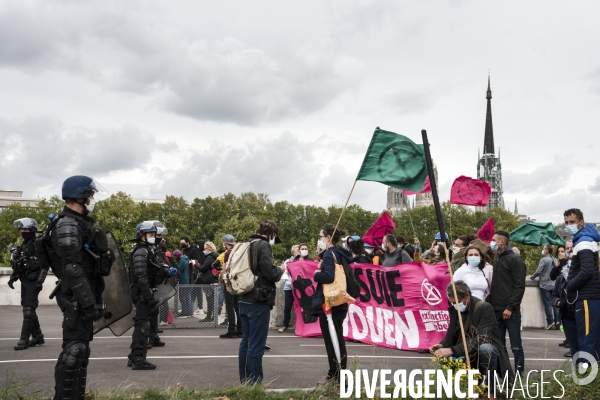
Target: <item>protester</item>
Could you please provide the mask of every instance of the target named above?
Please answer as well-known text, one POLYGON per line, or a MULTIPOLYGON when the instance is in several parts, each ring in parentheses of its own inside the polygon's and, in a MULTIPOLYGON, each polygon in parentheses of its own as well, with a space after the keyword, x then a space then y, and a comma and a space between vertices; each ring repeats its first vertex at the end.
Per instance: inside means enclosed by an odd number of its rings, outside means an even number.
POLYGON ((308 248, 306 244, 300 245, 293 245, 291 249, 291 258, 285 261, 286 268, 281 278, 285 280, 284 285, 284 315, 283 326, 277 332, 283 333, 288 330, 291 318, 291 314, 293 303, 292 283, 292 279, 287 269, 287 263, 292 262, 301 258, 304 259, 308 259, 308 248))
MULTIPOLYGON (((204 263, 195 267, 198 273, 200 273, 200 283, 203 285, 212 285, 217 283, 217 277, 212 272, 213 264, 219 256, 216 247, 212 242, 209 241, 204 243, 204 256, 205 254, 204 263)), ((210 287, 204 287, 203 290, 206 296, 207 305, 206 318, 199 320, 200 323, 210 322, 214 321, 215 311, 214 299, 216 288, 212 286, 210 287)))
MULTIPOLYGON (((441 236, 440 232, 437 232, 432 243, 431 248, 426 251, 421 255, 422 259, 426 259, 433 258, 434 256, 435 248, 438 244, 442 244, 444 241, 441 240, 441 236)), ((445 233, 445 237, 446 247, 448 249, 450 248, 448 235, 449 234, 445 233)))
POLYGON ((414 248, 409 244, 407 244, 405 238, 402 236, 396 236, 396 241, 397 239, 398 246, 408 253, 411 258, 414 259, 414 248))
POLYGON ((550 279, 554 282, 562 272, 562 270, 568 262, 568 258, 566 252, 566 247, 558 245, 556 249, 555 255, 556 259, 554 263, 554 267, 550 274, 550 279))
POLYGON ((454 281, 463 281, 468 285, 474 297, 483 300, 485 300, 490 291, 493 272, 493 268, 490 264, 486 263, 486 259, 481 249, 476 246, 469 246, 463 250, 464 255, 463 264, 454 274, 454 281))
MULTIPOLYGON (((177 263, 179 274, 179 285, 190 285, 189 276, 189 258, 178 249, 173 252, 173 257, 177 263)), ((186 318, 192 315, 193 311, 193 305, 191 299, 191 291, 189 287, 183 287, 179 286, 178 290, 181 307, 182 312, 176 315, 177 318, 186 318)))
MULTIPOLYGON (((224 334, 220 335, 220 338, 235 338, 242 337, 242 331, 241 320, 239 314, 239 295, 234 295, 228 292, 224 283, 222 284, 222 292, 224 292, 225 304, 226 312, 227 316, 226 320, 228 324, 228 331, 224 334)), ((223 254, 223 262, 219 264, 218 268, 222 271, 226 268, 232 250, 235 245, 235 238, 230 234, 226 234, 222 239, 223 246, 226 250, 223 254)))
POLYGON ((371 260, 368 253, 365 250, 364 246, 364 242, 360 238, 350 243, 349 248, 352 254, 353 258, 353 262, 357 263, 361 263, 370 264, 371 260))
MULTIPOLYGON (((463 322, 464 330, 472 368, 478 369, 482 376, 486 376, 488 371, 496 371, 500 377, 505 377, 507 372, 511 382, 513 373, 507 353, 502 350, 503 342, 499 336, 493 306, 472 295, 469 286, 464 282, 459 280, 454 282, 458 299, 455 298, 452 284, 448 285, 446 293, 450 304, 449 310, 450 318, 449 326, 446 335, 440 344, 436 344, 430 348, 430 352, 439 358, 446 357, 465 357, 465 351, 458 319, 459 311, 463 322)), ((495 384, 490 382, 490 388, 495 384)), ((494 379, 493 372, 490 378, 494 379)))
POLYGON ((496 231, 490 244, 490 249, 497 252, 498 256, 493 268, 493 278, 490 293, 486 299, 494 308, 499 332, 499 336, 506 352, 506 332, 508 331, 511 349, 515 359, 515 372, 524 373, 524 354, 521 337, 521 315, 520 308, 525 289, 526 266, 522 259, 514 254, 509 243, 510 235, 504 231, 496 231))
MULTIPOLYGON (((189 236, 181 236, 180 241, 180 247, 184 255, 186 255, 190 262, 189 272, 190 276, 190 283, 201 284, 199 274, 195 268, 196 265, 202 265, 204 261, 204 255, 203 251, 204 247, 204 241, 198 241, 198 246, 202 242, 202 247, 200 249, 196 246, 191 246, 189 236)), ((198 314, 204 314, 203 307, 203 303, 202 290, 194 289, 190 288, 192 301, 192 309, 195 302, 197 301, 198 309, 198 314)))
POLYGON ((382 246, 381 246, 384 253, 384 257, 383 261, 381 265, 385 267, 389 267, 399 265, 405 263, 412 262, 413 260, 406 251, 399 247, 395 236, 390 234, 384 236, 382 246))
POLYGON ((259 383, 263 380, 263 374, 262 359, 264 354, 268 332, 271 310, 275 303, 275 285, 281 278, 283 270, 274 265, 272 254, 272 245, 281 242, 279 235, 279 229, 276 223, 270 220, 266 220, 260 223, 256 234, 249 237, 252 242, 250 250, 251 259, 257 259, 256 265, 252 265, 253 272, 257 277, 253 290, 240 296, 239 307, 243 334, 239 349, 239 373, 241 382, 250 384, 259 383))
POLYGON ((434 247, 433 252, 433 257, 428 260, 424 261, 432 265, 444 264, 447 263, 446 254, 446 250, 443 244, 438 244, 434 247))
MULTIPOLYGON (((567 231, 573 235, 573 243, 572 258, 567 281, 567 296, 569 303, 575 304, 579 351, 586 352, 592 355, 598 360, 600 355, 600 306, 600 272, 598 268, 598 243, 600 239, 600 235, 593 224, 586 224, 581 210, 575 208, 564 211, 564 219, 567 231)), ((580 364, 580 359, 575 361, 580 364)))
MULTIPOLYGON (((335 230, 334 224, 327 224, 320 230, 318 241, 320 248, 325 250, 320 264, 314 275, 314 281, 318 283, 313 298, 311 314, 319 317, 319 323, 324 340, 329 364, 329 369, 324 382, 339 382, 339 370, 347 368, 347 356, 344 337, 343 336, 343 322, 346 317, 348 310, 348 304, 343 304, 332 308, 331 317, 335 328, 339 346, 340 363, 338 364, 326 316, 323 309, 324 302, 323 285, 333 283, 335 278, 335 265, 342 263, 344 258, 348 263, 352 263, 352 255, 347 251, 336 246, 344 232, 339 230, 335 230)), ((392 237, 394 244, 396 243, 394 235, 387 235, 392 237)))
POLYGON ((576 309, 574 304, 569 304, 567 297, 566 288, 569 274, 570 264, 567 264, 556 278, 554 288, 552 292, 551 300, 554 307, 558 307, 560 310, 560 314, 562 325, 566 339, 566 343, 570 349, 563 355, 566 357, 572 357, 579 349, 576 316, 576 309))
POLYGON ((553 247, 550 245, 545 245, 542 250, 542 257, 539 263, 537 270, 531 275, 530 279, 533 280, 539 276, 540 280, 539 286, 547 322, 546 330, 556 329, 557 331, 560 327, 560 317, 558 308, 552 306, 551 295, 555 285, 549 276, 554 268, 554 260, 551 255, 553 251, 553 247))
POLYGON ((451 267, 453 272, 463 265, 465 261, 465 251, 466 247, 470 245, 471 241, 477 239, 477 235, 473 234, 458 237, 455 241, 452 250, 453 255, 451 261, 451 267))

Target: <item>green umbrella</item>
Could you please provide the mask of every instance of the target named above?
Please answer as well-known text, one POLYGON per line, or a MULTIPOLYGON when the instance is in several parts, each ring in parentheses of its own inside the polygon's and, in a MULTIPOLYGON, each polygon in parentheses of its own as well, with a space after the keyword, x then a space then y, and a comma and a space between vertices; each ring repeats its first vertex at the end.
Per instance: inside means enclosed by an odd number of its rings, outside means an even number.
POLYGON ((532 222, 523 225, 516 229, 510 232, 510 240, 522 244, 539 246, 542 245, 557 245, 564 246, 565 244, 564 240, 558 236, 552 224, 552 223, 532 222))

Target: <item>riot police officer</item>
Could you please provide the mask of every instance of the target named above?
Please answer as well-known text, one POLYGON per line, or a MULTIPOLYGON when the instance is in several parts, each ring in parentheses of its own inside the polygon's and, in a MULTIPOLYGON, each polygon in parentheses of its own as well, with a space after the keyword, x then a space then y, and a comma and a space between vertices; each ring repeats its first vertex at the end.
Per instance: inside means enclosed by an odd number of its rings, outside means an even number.
POLYGON ((34 219, 28 218, 22 218, 13 222, 14 226, 21 230, 21 234, 23 239, 21 246, 15 247, 11 255, 11 263, 13 271, 8 284, 11 289, 14 289, 13 283, 17 280, 21 280, 21 304, 23 308, 23 321, 20 338, 14 350, 22 350, 45 343, 36 312, 38 305, 38 295, 41 290, 48 272, 47 264, 40 259, 43 255, 43 251, 39 253, 40 247, 39 243, 36 250, 36 234, 38 231, 38 224, 34 219))
MULTIPOLYGON (((155 225, 157 229, 154 246, 150 246, 150 250, 153 254, 153 259, 156 260, 156 264, 165 268, 169 268, 169 261, 163 252, 164 240, 163 236, 168 233, 167 227, 161 226, 163 224, 158 221, 155 221, 155 225)), ((161 347, 165 346, 165 342, 162 342, 158 334, 163 331, 158 329, 160 307, 155 307, 152 311, 152 317, 150 321, 150 335, 148 349, 155 347, 161 347)), ((165 306, 164 303, 161 307, 165 306)))
POLYGON ((128 365, 134 370, 153 370, 157 366, 145 360, 151 333, 151 320, 153 316, 153 311, 159 303, 154 294, 158 285, 168 277, 169 271, 156 262, 154 247, 157 230, 154 221, 145 221, 137 226, 136 231, 137 243, 132 250, 130 256, 129 279, 130 277, 132 299, 136 309, 134 320, 134 330, 132 335, 131 352, 128 357, 128 365))
POLYGON ((53 222, 48 233, 50 237, 53 249, 60 258, 60 264, 52 266, 54 272, 61 279, 55 291, 57 302, 63 313, 63 335, 62 349, 55 368, 55 399, 77 399, 84 398, 90 352, 89 344, 93 339, 93 321, 99 316, 102 309, 102 300, 101 296, 104 285, 102 275, 97 272, 103 269, 107 262, 112 263, 112 259, 103 257, 107 250, 105 231, 93 226, 93 221, 88 215, 95 207, 94 193, 98 192, 98 185, 92 178, 85 176, 72 176, 64 181, 62 188, 62 197, 66 203, 64 210, 53 222))

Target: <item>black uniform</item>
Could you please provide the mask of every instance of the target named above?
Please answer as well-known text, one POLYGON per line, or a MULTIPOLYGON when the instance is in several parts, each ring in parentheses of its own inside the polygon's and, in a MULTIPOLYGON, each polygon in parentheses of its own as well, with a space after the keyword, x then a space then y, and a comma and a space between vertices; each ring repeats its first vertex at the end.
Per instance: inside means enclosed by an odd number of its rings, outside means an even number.
POLYGON ((148 347, 148 343, 151 337, 151 321, 153 318, 153 311, 156 307, 159 299, 155 299, 154 292, 158 284, 165 280, 164 268, 155 262, 155 255, 152 248, 144 242, 139 242, 133 249, 130 255, 130 261, 129 276, 131 284, 132 299, 136 309, 136 313, 134 319, 134 330, 132 335, 131 352, 129 356, 130 364, 136 369, 143 364, 152 365, 145 362, 148 347))
MULTIPOLYGON (((149 348, 165 346, 165 343, 161 341, 158 334, 159 314, 162 307, 156 307, 152 310, 152 314, 150 332, 149 348)), ((148 249, 151 253, 151 258, 156 265, 160 267, 161 270, 159 275, 163 276, 163 280, 167 277, 168 273, 166 272, 170 267, 170 262, 160 248, 152 246, 148 249)), ((155 283, 158 284, 162 282, 162 280, 155 283)), ((168 314, 168 306, 166 310, 168 314)), ((165 321, 167 317, 165 314, 165 321)))
POLYGON ((108 251, 95 243, 106 237, 102 229, 92 227, 92 219, 65 207, 63 213, 59 215, 54 230, 50 233, 54 249, 62 261, 60 288, 56 296, 57 302, 63 313, 63 335, 62 350, 55 368, 55 399, 78 399, 84 397, 86 384, 87 370, 90 354, 89 342, 93 340, 93 322, 102 307, 101 291, 105 288, 103 278, 96 274, 97 261, 91 253, 102 253, 108 251), (94 237, 100 239, 93 242, 94 237))
MULTIPOLYGON (((19 343, 15 346, 15 350, 27 349, 29 346, 33 346, 45 343, 36 312, 39 303, 38 299, 38 295, 41 290, 48 271, 46 263, 41 263, 38 257, 39 253, 36 249, 36 242, 35 233, 31 232, 22 245, 18 247, 13 254, 11 262, 13 271, 10 279, 11 283, 17 280, 21 280, 21 304, 23 308, 23 323, 19 343), (28 340, 32 335, 32 341, 28 340), (46 268, 41 268, 43 264, 46 268)), ((38 248, 41 244, 42 243, 38 243, 38 248)))

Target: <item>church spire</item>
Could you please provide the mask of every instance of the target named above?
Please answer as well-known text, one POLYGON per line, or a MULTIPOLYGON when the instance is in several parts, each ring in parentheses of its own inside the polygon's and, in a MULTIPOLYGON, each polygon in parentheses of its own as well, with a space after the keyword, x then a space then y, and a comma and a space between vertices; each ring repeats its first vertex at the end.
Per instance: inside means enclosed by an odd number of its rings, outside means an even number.
POLYGON ((485 154, 494 154, 495 152, 493 133, 491 102, 492 96, 491 91, 490 80, 490 76, 488 73, 488 80, 487 97, 486 95, 487 103, 486 121, 485 128, 484 148, 483 153, 485 154))
POLYGON ((515 205, 514 214, 515 216, 519 216, 519 213, 517 204, 517 200, 515 198, 515 205))

